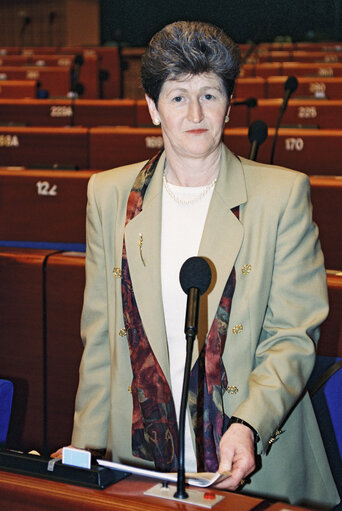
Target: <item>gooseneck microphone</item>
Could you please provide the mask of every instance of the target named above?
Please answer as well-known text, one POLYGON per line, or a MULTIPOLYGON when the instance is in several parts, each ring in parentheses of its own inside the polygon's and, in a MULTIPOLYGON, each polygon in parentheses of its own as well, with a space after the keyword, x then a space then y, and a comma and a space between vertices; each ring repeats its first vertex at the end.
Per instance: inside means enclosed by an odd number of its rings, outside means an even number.
POLYGON ((232 101, 231 104, 233 106, 240 106, 245 105, 249 108, 253 108, 257 106, 257 99, 253 97, 250 97, 244 100, 240 100, 232 101))
POLYGON ((294 76, 289 76, 284 84, 284 93, 283 102, 280 108, 278 119, 276 124, 274 136, 272 144, 270 160, 270 163, 273 164, 274 158, 275 149, 278 135, 278 131, 281 123, 282 118, 286 110, 290 97, 297 88, 298 86, 298 79, 294 76))
POLYGON ((186 338, 186 358, 179 419, 179 460, 178 465, 177 488, 174 497, 178 499, 185 499, 189 497, 185 489, 185 447, 184 443, 185 431, 185 419, 187 403, 190 372, 193 347, 193 343, 196 337, 198 326, 200 297, 209 287, 211 280, 211 270, 209 265, 204 258, 195 256, 188 259, 184 262, 180 271, 180 283, 183 290, 188 295, 187 302, 185 324, 184 330, 186 338))
POLYGON ((267 125, 264 121, 260 120, 256 120, 250 125, 248 133, 248 137, 251 144, 250 149, 249 155, 249 159, 255 161, 256 159, 259 147, 266 139, 268 135, 268 129, 267 125))
POLYGON ((281 104, 280 110, 283 114, 284 113, 287 107, 288 102, 293 92, 297 89, 298 85, 298 81, 296 77, 294 76, 289 76, 286 81, 284 85, 284 89, 285 91, 282 106, 281 104))

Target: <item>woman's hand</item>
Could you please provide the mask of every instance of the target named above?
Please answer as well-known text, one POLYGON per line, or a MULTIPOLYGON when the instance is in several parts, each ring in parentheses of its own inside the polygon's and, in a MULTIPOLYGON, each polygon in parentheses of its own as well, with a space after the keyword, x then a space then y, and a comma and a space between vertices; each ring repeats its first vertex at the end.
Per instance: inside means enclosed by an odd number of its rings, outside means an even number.
POLYGON ((243 424, 233 423, 222 437, 220 444, 220 464, 218 470, 219 474, 229 471, 232 475, 220 483, 215 486, 219 489, 236 490, 242 484, 244 479, 255 470, 255 465, 254 435, 251 429, 243 424))
MULTIPOLYGON (((62 458, 63 447, 59 449, 50 455, 51 458, 62 458)), ((70 446, 65 446, 71 448, 72 448, 72 445, 68 445, 70 446)))

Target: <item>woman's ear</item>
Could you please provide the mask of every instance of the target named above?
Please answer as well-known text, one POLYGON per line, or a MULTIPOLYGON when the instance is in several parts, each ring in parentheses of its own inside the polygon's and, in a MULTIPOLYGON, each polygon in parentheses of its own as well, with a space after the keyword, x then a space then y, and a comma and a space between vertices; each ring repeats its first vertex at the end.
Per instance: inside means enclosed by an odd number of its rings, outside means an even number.
POLYGON ((154 125, 160 125, 160 117, 156 106, 154 101, 146 94, 145 93, 145 98, 147 102, 148 107, 151 118, 154 125))

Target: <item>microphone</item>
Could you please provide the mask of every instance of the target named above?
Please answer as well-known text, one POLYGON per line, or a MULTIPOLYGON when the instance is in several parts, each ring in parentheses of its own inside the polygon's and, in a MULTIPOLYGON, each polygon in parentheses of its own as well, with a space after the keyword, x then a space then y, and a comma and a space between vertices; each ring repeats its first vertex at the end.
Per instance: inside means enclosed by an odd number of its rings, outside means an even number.
POLYGON ((185 489, 185 461, 184 457, 185 451, 185 443, 184 439, 185 431, 185 421, 190 373, 193 345, 198 329, 198 324, 200 297, 209 287, 211 280, 211 270, 209 265, 205 259, 196 256, 190 258, 185 261, 181 268, 179 277, 181 286, 184 292, 188 295, 186 313, 185 326, 184 330, 186 337, 187 346, 186 353, 186 358, 179 419, 179 456, 177 482, 177 489, 173 497, 180 499, 185 499, 189 497, 185 489))
POLYGON ((245 100, 237 101, 232 101, 231 104, 232 106, 236 106, 245 105, 250 108, 252 108, 256 107, 258 103, 256 98, 252 97, 250 97, 245 100))
POLYGON ((283 102, 280 108, 282 115, 285 111, 287 107, 288 102, 293 92, 297 89, 298 85, 298 81, 296 77, 294 76, 289 76, 284 84, 285 93, 284 95, 283 102))
POLYGON ((274 136, 272 144, 270 160, 270 164, 273 164, 274 158, 275 149, 278 135, 278 130, 279 130, 282 118, 286 110, 288 102, 292 93, 297 89, 298 85, 298 79, 294 76, 289 76, 284 84, 284 89, 285 91, 282 105, 281 105, 276 125, 275 130, 274 136))
POLYGON ((77 94, 81 90, 79 86, 82 84, 78 84, 78 80, 81 69, 82 66, 84 62, 84 58, 81 54, 77 54, 74 59, 74 66, 71 77, 71 85, 70 89, 72 94, 77 94))
POLYGON ((209 265, 206 260, 200 257, 191 257, 185 261, 180 271, 180 283, 183 290, 188 296, 187 303, 186 315, 184 333, 188 335, 196 336, 198 327, 198 317, 200 296, 206 291, 209 286, 211 279, 211 271, 209 265))
POLYGON ((268 128, 265 122, 260 120, 256 120, 250 125, 248 133, 248 137, 251 144, 250 148, 249 157, 247 157, 255 162, 257 155, 259 147, 266 139, 268 135, 268 128))

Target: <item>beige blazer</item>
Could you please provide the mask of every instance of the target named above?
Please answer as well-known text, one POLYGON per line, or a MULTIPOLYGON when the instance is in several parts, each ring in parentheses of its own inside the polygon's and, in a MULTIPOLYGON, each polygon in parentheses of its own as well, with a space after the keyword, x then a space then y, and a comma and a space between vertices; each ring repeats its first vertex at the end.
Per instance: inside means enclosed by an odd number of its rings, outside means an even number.
MULTIPOLYGON (((250 423, 259 433, 258 449, 261 466, 244 488, 245 492, 283 499, 294 503, 335 504, 339 500, 332 478, 308 394, 300 399, 313 367, 319 326, 328 313, 325 270, 316 227, 312 222, 308 178, 303 174, 278 167, 262 165, 235 156, 223 145, 221 167, 208 212, 199 252, 210 261, 213 272, 213 282, 201 303, 201 319, 199 340, 194 347, 193 363, 214 317, 227 279, 234 265, 236 270, 236 284, 223 360, 227 371, 229 385, 224 396, 225 411, 229 416, 233 414, 250 423), (230 210, 240 205, 239 220, 230 210)), ((127 198, 143 162, 93 175, 88 185, 86 284, 81 330, 85 347, 80 370, 72 444, 81 448, 107 448, 108 456, 126 463, 151 465, 131 456, 132 401, 130 391, 132 376, 128 346, 123 323, 120 273, 127 198)), ((145 331, 154 352, 166 376, 170 380, 167 345, 161 295, 160 259, 162 176, 165 159, 163 154, 145 196, 143 210, 126 226, 125 235, 128 261, 135 295, 145 331)))

